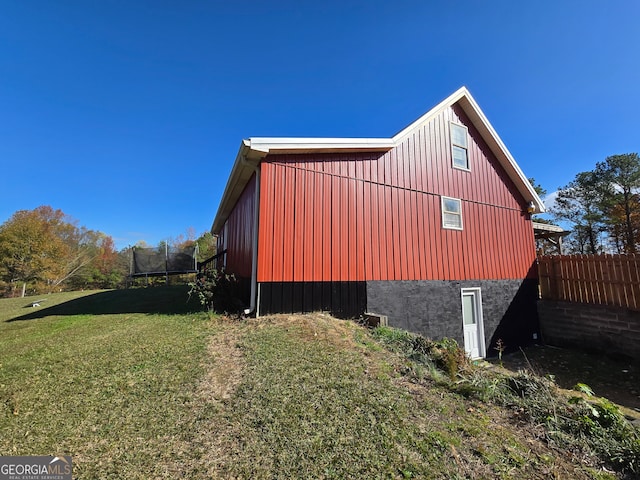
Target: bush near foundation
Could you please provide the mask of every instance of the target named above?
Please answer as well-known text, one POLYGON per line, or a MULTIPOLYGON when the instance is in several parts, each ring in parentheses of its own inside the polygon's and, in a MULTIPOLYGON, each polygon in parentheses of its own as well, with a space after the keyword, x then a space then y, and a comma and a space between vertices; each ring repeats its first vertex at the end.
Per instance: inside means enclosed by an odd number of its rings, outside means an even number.
POLYGON ((193 295, 197 297, 201 304, 207 311, 228 314, 239 314, 243 308, 243 304, 240 298, 240 290, 239 283, 233 274, 227 274, 222 270, 213 269, 198 273, 195 282, 190 283, 189 298, 193 295))

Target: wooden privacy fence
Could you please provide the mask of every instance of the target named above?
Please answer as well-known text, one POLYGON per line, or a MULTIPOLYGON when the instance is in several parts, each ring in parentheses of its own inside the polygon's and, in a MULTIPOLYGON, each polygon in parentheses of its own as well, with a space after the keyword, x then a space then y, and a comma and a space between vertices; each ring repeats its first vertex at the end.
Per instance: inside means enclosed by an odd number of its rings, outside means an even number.
POLYGON ((640 254, 630 254, 628 255, 578 255, 542 256, 538 258, 540 289, 542 299, 617 306, 640 311, 640 254))

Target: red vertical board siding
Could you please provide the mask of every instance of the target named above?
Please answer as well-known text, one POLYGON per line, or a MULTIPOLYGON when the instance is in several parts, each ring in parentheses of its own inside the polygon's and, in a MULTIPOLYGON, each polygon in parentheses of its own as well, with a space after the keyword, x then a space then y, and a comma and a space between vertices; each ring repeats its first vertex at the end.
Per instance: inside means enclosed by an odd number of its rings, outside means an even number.
POLYGON ((413 213, 411 220, 410 218, 411 223, 413 243, 413 265, 414 275, 412 279, 416 280, 423 279, 424 275, 421 258, 424 253, 423 247, 421 245, 421 238, 419 223, 419 218, 418 195, 416 191, 410 191, 410 197, 413 213))
MULTIPOLYGON (((350 277, 350 269, 349 249, 353 240, 353 235, 350 227, 349 210, 349 186, 347 181, 343 177, 337 180, 337 187, 339 191, 340 201, 340 221, 342 234, 336 253, 340 261, 339 269, 336 273, 337 280, 342 281, 347 281, 350 277)), ((345 167, 344 176, 349 175, 345 167)))
POLYGON ((421 247, 424 252, 425 273, 422 278, 425 280, 430 280, 434 278, 434 269, 433 265, 434 249, 433 242, 431 242, 431 230, 429 216, 429 212, 425 204, 425 195, 418 195, 417 199, 418 201, 418 215, 422 223, 422 227, 420 230, 420 235, 421 247))
MULTIPOLYGON (((484 278, 481 263, 484 256, 482 244, 473 244, 472 246, 473 256, 472 261, 471 278, 477 279, 484 278)), ((470 211, 468 215, 468 223, 472 225, 473 230, 471 234, 471 241, 475 238, 481 238, 482 233, 481 226, 481 222, 475 220, 480 218, 477 204, 473 203, 469 203, 470 211)))
MULTIPOLYGON (((272 183, 262 182, 261 189, 263 196, 268 196, 272 198, 273 212, 265 212, 266 204, 260 204, 260 227, 261 235, 268 235, 271 230, 273 233, 272 248, 271 253, 260 251, 259 254, 263 254, 271 257, 271 270, 269 270, 269 263, 266 258, 264 264, 266 270, 259 270, 258 275, 258 281, 262 282, 269 281, 282 281, 284 260, 283 255, 283 223, 282 218, 284 206, 284 170, 273 165, 265 163, 260 168, 264 170, 268 168, 271 172, 270 177, 272 183), (268 222, 272 222, 273 226, 269 229, 268 222)), ((261 245, 266 245, 266 242, 260 239, 261 245)))
POLYGON ((254 218, 253 214, 255 205, 256 185, 255 174, 247 184, 234 208, 225 223, 224 234, 227 248, 226 261, 226 271, 240 277, 250 278, 252 271, 252 247, 254 227, 254 218))
POLYGON ((331 243, 332 247, 331 252, 331 281, 340 281, 340 272, 342 268, 341 261, 341 254, 340 250, 342 246, 343 242, 341 235, 347 236, 347 232, 342 233, 341 230, 342 223, 341 218, 341 207, 340 202, 341 198, 341 194, 336 176, 331 177, 331 195, 332 199, 331 220, 331 243))
POLYGON ((293 212, 293 243, 292 247, 293 257, 293 281, 303 281, 304 277, 303 272, 303 264, 305 252, 304 249, 304 237, 313 233, 304 231, 305 205, 305 192, 304 171, 297 169, 292 169, 295 183, 293 201, 291 205, 293 212))
POLYGON ((410 280, 417 280, 422 278, 420 271, 420 263, 419 240, 417 233, 417 215, 416 192, 411 190, 406 192, 406 201, 405 203, 409 205, 409 213, 406 217, 407 225, 407 234, 409 238, 407 251, 408 263, 408 275, 410 280))
POLYGON ((513 271, 517 271, 519 267, 516 255, 518 251, 517 244, 517 239, 512 222, 509 222, 508 215, 508 211, 504 209, 500 211, 501 215, 501 220, 506 227, 505 230, 505 235, 503 235, 503 240, 505 251, 509 253, 508 257, 507 274, 513 271))
POLYGON ((332 184, 332 178, 329 174, 324 174, 321 179, 323 190, 324 203, 321 212, 314 212, 314 215, 320 215, 323 219, 323 255, 322 276, 321 280, 326 282, 331 280, 332 254, 333 217, 332 216, 332 192, 331 188, 332 184))
POLYGON ((386 193, 388 201, 387 208, 387 212, 388 242, 389 251, 393 253, 393 263, 388 267, 391 267, 390 275, 391 279, 398 280, 402 280, 402 273, 400 245, 400 238, 398 196, 398 189, 396 188, 386 187, 386 193))
POLYGON ((268 187, 262 187, 271 185, 275 182, 272 165, 264 163, 261 167, 261 172, 260 205, 264 206, 261 210, 262 215, 259 221, 258 248, 258 256, 257 277, 258 281, 263 281, 264 275, 272 270, 273 257, 272 253, 274 249, 273 243, 274 235, 274 196, 268 187))
POLYGON ((391 199, 391 187, 380 185, 378 188, 378 202, 381 213, 379 230, 380 238, 381 274, 381 280, 395 280, 394 272, 393 229, 391 217, 392 216, 391 199))
POLYGON ((395 246, 399 253, 400 268, 401 275, 400 280, 408 280, 408 266, 407 257, 408 241, 406 229, 406 219, 407 213, 405 205, 405 196, 406 190, 398 188, 393 190, 397 199, 397 218, 398 240, 395 246))
POLYGON ((365 237, 365 224, 368 220, 365 215, 364 198, 364 181, 355 181, 355 199, 354 212, 356 228, 356 249, 355 253, 356 265, 356 281, 364 281, 367 277, 365 273, 365 261, 367 261, 368 255, 370 248, 366 246, 365 237))
MULTIPOLYGON (((346 243, 346 250, 345 255, 348 265, 348 276, 341 278, 344 280, 357 280, 357 257, 361 255, 362 251, 357 249, 358 239, 356 212, 356 202, 355 181, 343 180, 343 185, 345 185, 346 201, 348 215, 347 222, 349 233, 348 241, 346 243)), ((355 176, 355 171, 352 175, 355 176)), ((351 171, 349 176, 351 177, 351 171)))
POLYGON ((382 227, 383 216, 383 212, 380 207, 378 191, 380 187, 378 185, 372 184, 370 188, 371 217, 372 227, 372 251, 371 255, 372 269, 373 274, 372 277, 373 280, 379 280, 382 278, 381 274, 386 256, 382 254, 382 245, 380 236, 382 227))
POLYGON ((398 182, 397 186, 402 189, 408 189, 410 184, 409 179, 408 159, 406 153, 407 145, 410 139, 406 139, 408 140, 402 144, 396 149, 397 153, 398 175, 398 182))
POLYGON ((373 259, 372 254, 373 246, 373 225, 371 217, 371 209, 370 182, 362 182, 360 187, 362 207, 361 213, 363 233, 363 249, 362 253, 363 261, 363 279, 373 279, 373 259))
POLYGON ((310 254, 313 262, 313 281, 323 281, 323 260, 325 236, 323 221, 328 215, 324 214, 324 203, 323 176, 319 174, 314 174, 314 181, 313 208, 308 211, 307 215, 312 218, 314 233, 313 247, 310 254))
POLYGON ((282 281, 292 281, 294 276, 294 268, 293 261, 294 257, 295 213, 296 205, 294 205, 295 193, 295 169, 284 167, 284 185, 285 201, 283 211, 283 235, 282 239, 283 243, 283 272, 282 281))
POLYGON ((304 184, 305 208, 303 214, 304 221, 303 242, 303 250, 304 254, 303 263, 303 279, 316 280, 314 258, 316 254, 315 249, 315 238, 318 233, 314 227, 314 221, 315 215, 312 213, 317 210, 316 202, 319 200, 314 196, 315 174, 311 172, 306 172, 302 180, 306 180, 304 184))
POLYGON ((416 133, 416 140, 414 144, 414 149, 413 153, 415 161, 416 191, 425 191, 424 181, 423 152, 424 144, 423 133, 423 129, 419 129, 416 133))
MULTIPOLYGON (((380 216, 376 195, 377 186, 373 184, 365 184, 365 204, 369 209, 365 214, 365 220, 370 226, 370 251, 366 258, 365 271, 366 278, 376 280, 380 280, 380 267, 381 261, 379 231, 380 216)), ((367 240, 366 235, 364 240, 367 240)))
MULTIPOLYGON (((264 160, 260 200, 259 256, 258 281, 333 281, 447 279, 481 279, 524 278, 536 258, 531 223, 524 213, 524 201, 507 175, 464 113, 455 107, 444 111, 413 132, 398 146, 387 153, 270 155, 264 160), (468 126, 470 171, 454 169, 451 162, 450 120, 468 126), (463 231, 442 229, 441 196, 449 196, 462 199, 463 231)), ((239 264, 239 257, 250 258, 250 201, 243 195, 237 206, 228 221, 227 242, 238 245, 236 258, 228 257, 228 263, 239 264)), ((250 272, 250 260, 242 265, 250 272)))
POLYGON ((270 161, 288 165, 293 168, 332 174, 340 177, 379 182, 386 185, 420 191, 437 195, 444 195, 509 208, 519 209, 524 207, 520 195, 475 128, 462 111, 456 112, 455 107, 444 112, 416 130, 397 147, 384 155, 367 153, 345 155, 337 153, 327 154, 270 155, 270 161), (471 172, 452 168, 449 120, 467 125, 469 136, 469 153, 471 172))
POLYGON ((437 171, 436 152, 435 126, 433 122, 430 122, 423 127, 425 142, 425 166, 428 178, 428 183, 423 191, 428 192, 436 192, 440 191, 438 170, 437 171))

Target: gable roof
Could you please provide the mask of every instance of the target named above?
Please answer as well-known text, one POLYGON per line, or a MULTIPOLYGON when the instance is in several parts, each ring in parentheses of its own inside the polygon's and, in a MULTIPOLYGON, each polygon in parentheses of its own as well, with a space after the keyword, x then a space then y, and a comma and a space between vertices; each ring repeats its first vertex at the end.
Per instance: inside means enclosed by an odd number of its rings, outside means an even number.
POLYGON ((430 121, 445 109, 458 104, 478 131, 521 194, 527 202, 533 203, 537 212, 545 212, 545 206, 514 159, 466 87, 462 87, 391 138, 310 138, 262 137, 251 138, 242 141, 212 226, 212 232, 218 234, 261 160, 269 154, 304 153, 369 152, 387 152, 398 145, 414 131, 430 121))

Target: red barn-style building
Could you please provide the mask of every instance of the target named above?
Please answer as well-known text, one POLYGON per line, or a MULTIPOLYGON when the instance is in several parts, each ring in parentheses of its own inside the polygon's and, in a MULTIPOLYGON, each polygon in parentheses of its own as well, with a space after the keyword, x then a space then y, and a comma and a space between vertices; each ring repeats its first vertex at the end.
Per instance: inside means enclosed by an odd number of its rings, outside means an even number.
POLYGON ((325 310, 346 318, 370 312, 387 316, 389 325, 420 333, 432 338, 454 337, 473 358, 495 354, 493 347, 499 338, 509 347, 530 343, 538 335, 534 231, 529 214, 544 211, 543 204, 467 89, 463 87, 392 138, 251 138, 242 142, 211 231, 218 235, 219 267, 237 276, 245 285, 247 308, 257 315, 325 310))

